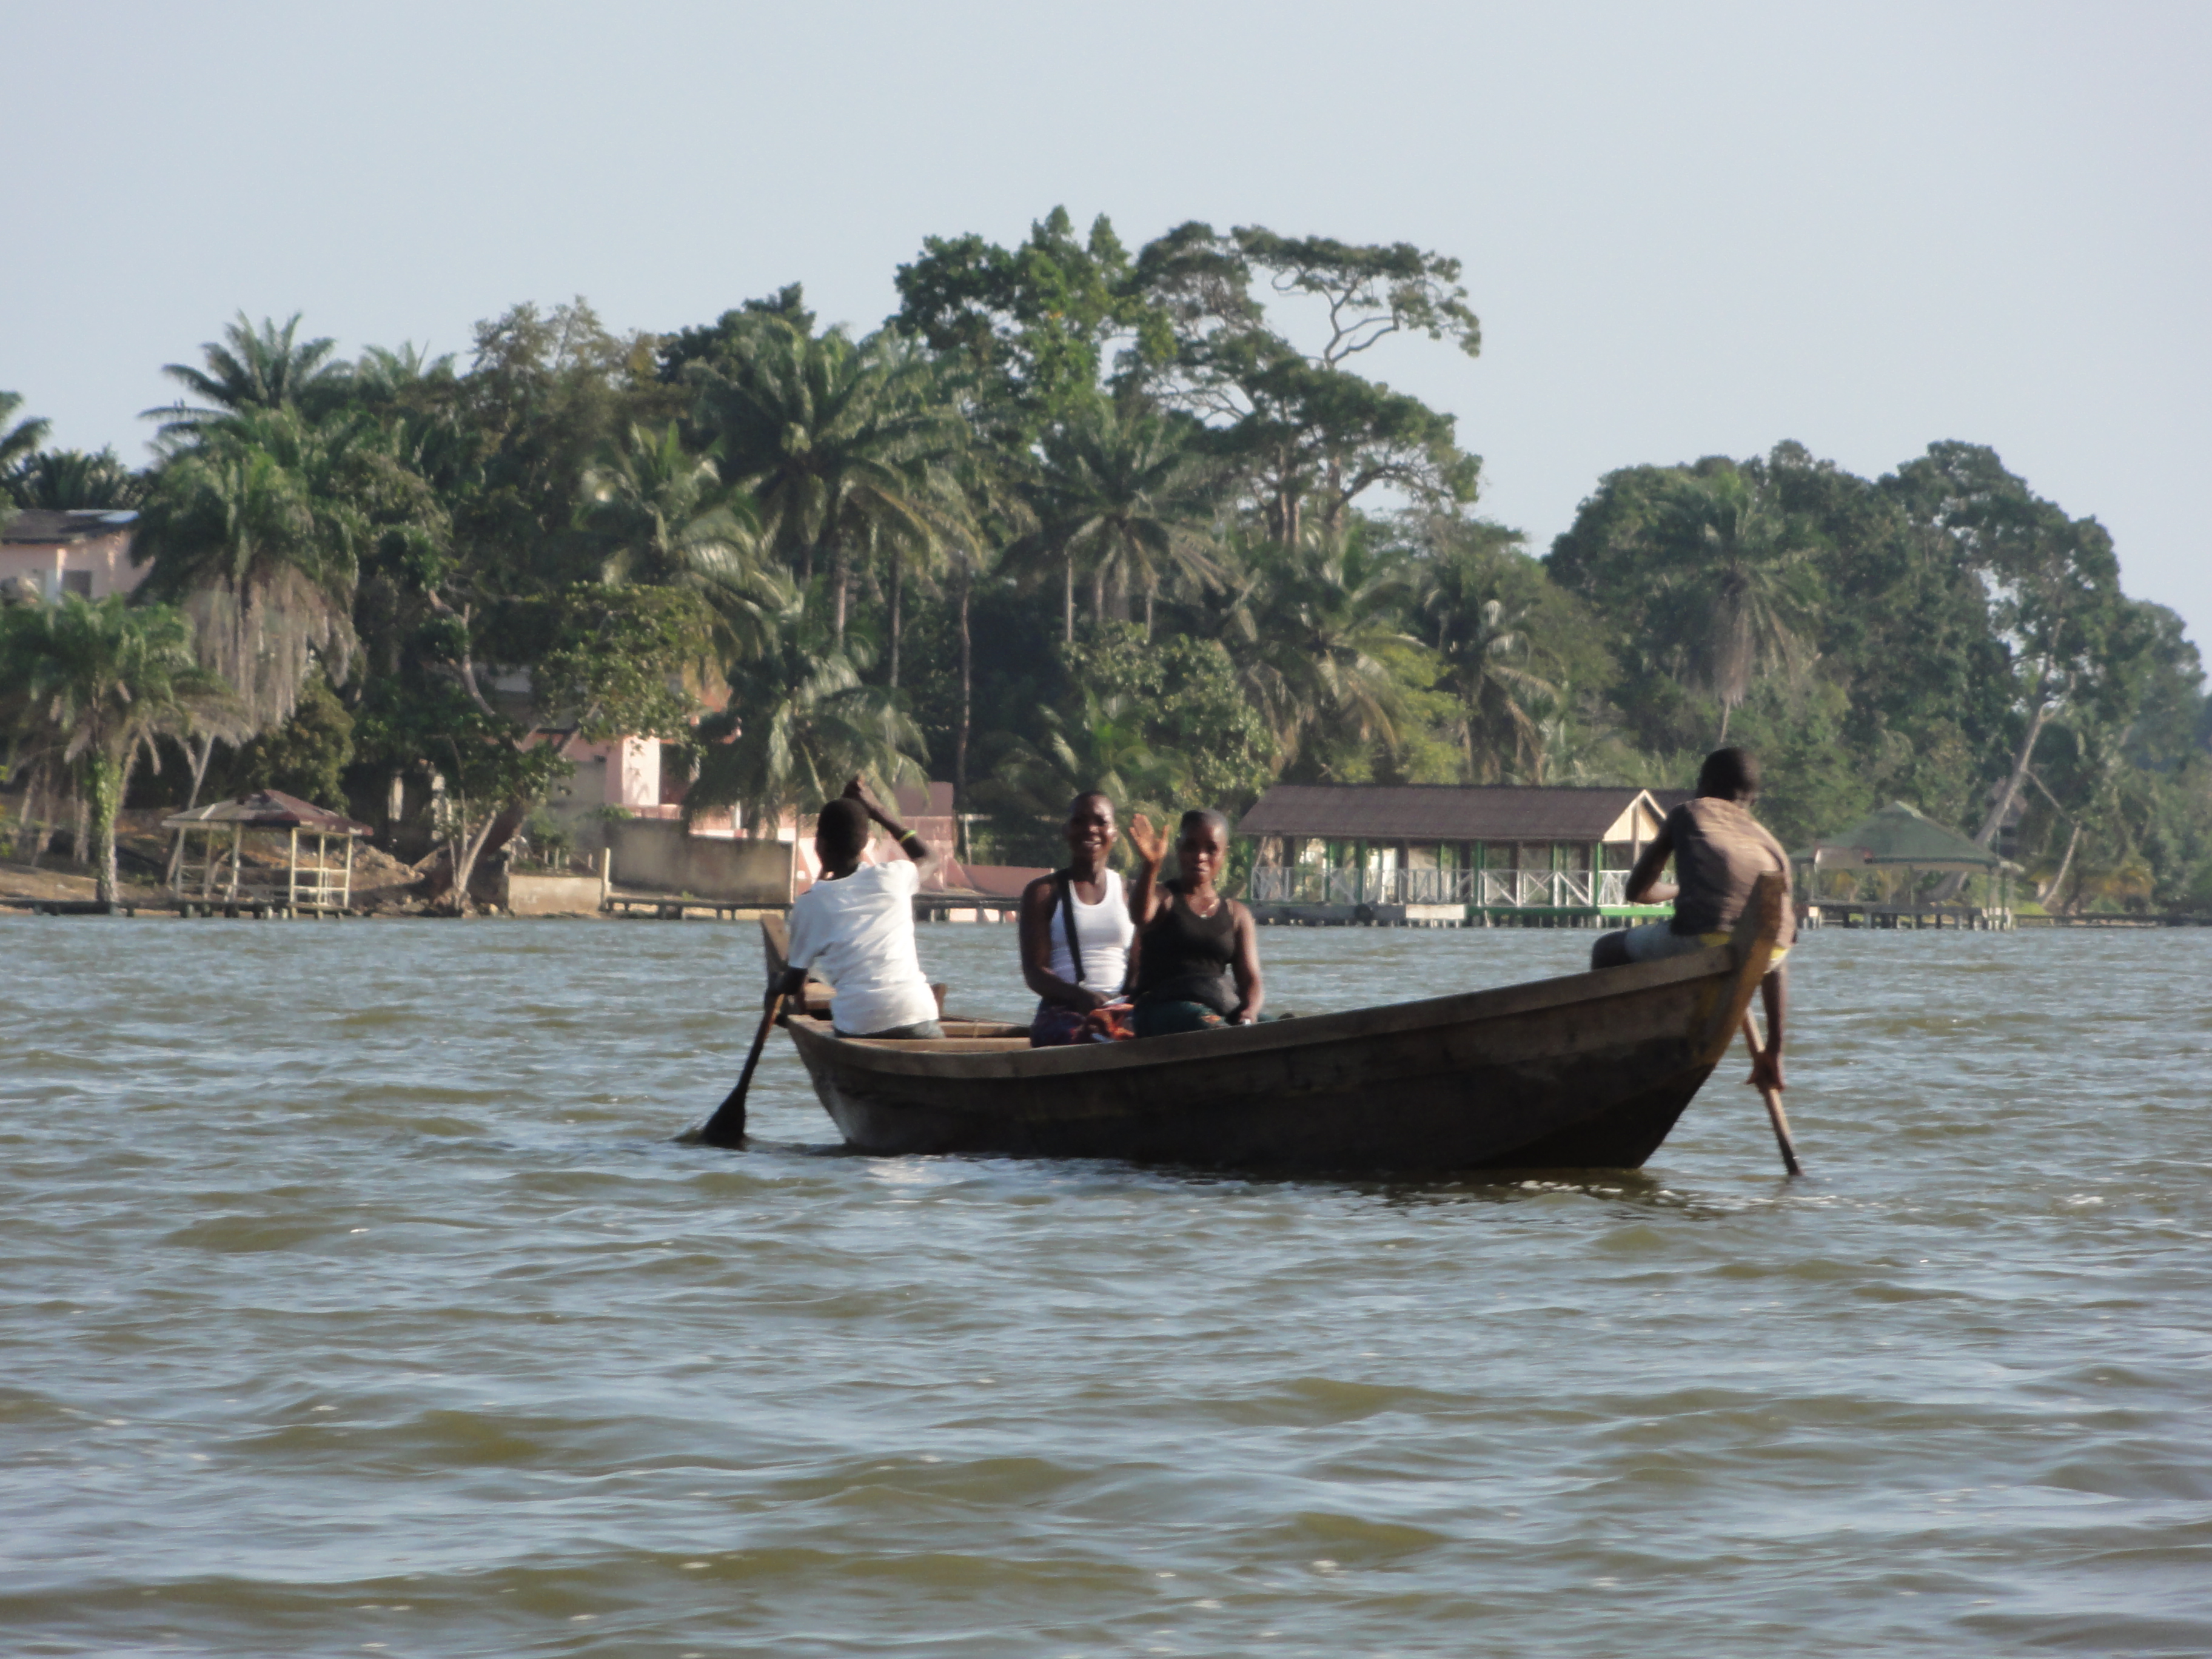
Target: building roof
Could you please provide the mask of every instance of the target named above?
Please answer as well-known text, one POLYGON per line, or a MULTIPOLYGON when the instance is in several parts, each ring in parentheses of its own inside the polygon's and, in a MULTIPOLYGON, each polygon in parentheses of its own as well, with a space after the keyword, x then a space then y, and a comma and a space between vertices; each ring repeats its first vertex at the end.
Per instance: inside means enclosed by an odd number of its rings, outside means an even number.
POLYGON ((1895 802, 1835 832, 1817 836, 1813 848, 1792 855, 1796 860, 1808 862, 1819 853, 1824 864, 1910 866, 1925 869, 1996 868, 2006 863, 1999 855, 1930 819, 1906 803, 1895 802))
POLYGON ((38 544, 80 542, 123 532, 136 521, 139 514, 129 510, 64 510, 30 508, 15 513, 0 529, 0 543, 38 544))
POLYGON ((1650 799, 1661 814, 1668 808, 1650 792, 1631 787, 1278 785, 1269 789, 1237 825, 1239 835, 1383 838, 1421 842, 1474 841, 1594 842, 1601 840, 1639 798, 1650 799))
POLYGON ((279 791, 262 790, 230 800, 216 802, 164 819, 163 828, 176 828, 210 824, 234 824, 259 829, 300 829, 328 835, 366 835, 371 827, 279 791))

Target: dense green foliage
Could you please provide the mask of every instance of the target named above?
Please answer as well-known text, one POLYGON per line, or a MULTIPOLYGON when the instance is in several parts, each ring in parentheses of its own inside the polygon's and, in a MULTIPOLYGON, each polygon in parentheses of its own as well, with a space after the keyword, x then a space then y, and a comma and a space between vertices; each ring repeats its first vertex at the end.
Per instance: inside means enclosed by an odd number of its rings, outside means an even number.
POLYGON ((1132 252, 1102 217, 1084 235, 1057 210, 1018 246, 933 237, 896 276, 900 310, 873 333, 823 327, 797 284, 666 335, 612 335, 585 304, 518 307, 478 327, 465 365, 403 348, 342 361, 329 341, 240 317, 177 380, 151 469, 41 450, 45 428, 0 398, 0 481, 15 505, 139 505, 146 600, 175 606, 244 717, 219 778, 276 782, 380 820, 396 776, 410 806, 395 836, 447 842, 459 871, 540 812, 576 743, 623 732, 670 737, 689 812, 734 805, 755 830, 812 805, 847 775, 951 777, 984 858, 1048 857, 1044 824, 1075 788, 1102 782, 1130 805, 1243 806, 1272 780, 1686 784, 1699 754, 1726 738, 1759 750, 1771 779, 1765 814, 1793 844, 1897 798, 2020 858, 2053 907, 2212 908, 2212 757, 2198 659, 2172 613, 2126 598, 2105 531, 2039 497, 1985 447, 1941 442, 1879 479, 1859 478, 1786 442, 1765 457, 1628 467, 1603 477, 1546 557, 1474 512, 1481 471, 1450 416, 1364 373, 1378 344, 1478 353, 1481 333, 1452 259, 1420 250, 1188 223, 1132 252))
POLYGON ((112 902, 117 883, 115 825, 133 771, 142 757, 160 764, 155 738, 182 736, 203 718, 222 719, 233 701, 229 689, 194 661, 191 626, 178 610, 160 605, 130 606, 119 595, 93 603, 69 594, 55 605, 12 605, 0 609, 0 727, 8 736, 11 764, 68 784, 83 805, 93 838, 99 898, 112 902))

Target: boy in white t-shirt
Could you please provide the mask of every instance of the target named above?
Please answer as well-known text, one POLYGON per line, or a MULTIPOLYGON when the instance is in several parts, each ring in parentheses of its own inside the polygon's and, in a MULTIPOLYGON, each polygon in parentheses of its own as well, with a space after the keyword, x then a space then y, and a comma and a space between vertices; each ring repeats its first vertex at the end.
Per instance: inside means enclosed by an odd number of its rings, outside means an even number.
POLYGON ((834 1028, 840 1036, 884 1038, 941 1037, 934 994, 921 969, 915 944, 912 903, 923 869, 935 863, 938 854, 921 837, 896 823, 867 799, 860 780, 855 776, 840 798, 824 804, 818 816, 814 844, 823 872, 812 886, 794 902, 789 914, 787 969, 769 994, 797 994, 809 969, 816 969, 836 992, 831 1008, 834 1028), (907 855, 905 860, 875 865, 862 864, 872 823, 883 824, 907 855))

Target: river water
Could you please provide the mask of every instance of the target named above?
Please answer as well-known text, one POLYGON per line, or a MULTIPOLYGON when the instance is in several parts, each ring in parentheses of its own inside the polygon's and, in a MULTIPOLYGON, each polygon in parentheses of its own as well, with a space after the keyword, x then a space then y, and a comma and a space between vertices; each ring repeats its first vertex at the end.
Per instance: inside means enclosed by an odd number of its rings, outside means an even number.
MULTIPOLYGON (((1732 1061, 1645 1171, 1565 1182, 1376 1183, 1226 1178, 1097 1164, 846 1156, 780 1037, 757 1084, 750 1153, 676 1143, 727 1087, 756 1017, 760 955, 750 927, 554 922, 273 924, 25 919, 0 924, 0 1650, 10 1654, 819 1656, 2019 1654, 2212 1652, 2212 933, 1812 934, 1797 954, 1791 1109, 1809 1175, 1785 1183, 1759 1106, 1732 1061)), ((1311 1012, 1571 969, 1587 933, 1265 931, 1274 1002, 1311 1012)), ((1011 928, 924 928, 924 957, 963 1010, 1020 1014, 1011 928)))

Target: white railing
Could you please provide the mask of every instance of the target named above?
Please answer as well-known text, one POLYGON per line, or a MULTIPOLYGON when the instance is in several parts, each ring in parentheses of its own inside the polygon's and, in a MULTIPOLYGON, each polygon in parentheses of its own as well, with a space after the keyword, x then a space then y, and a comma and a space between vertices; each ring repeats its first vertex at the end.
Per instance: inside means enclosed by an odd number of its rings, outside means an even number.
POLYGON ((1401 869, 1376 872, 1303 866, 1295 867, 1261 866, 1251 872, 1248 896, 1256 902, 1340 904, 1379 903, 1426 904, 1475 903, 1489 908, 1587 908, 1625 904, 1627 872, 1401 869))

